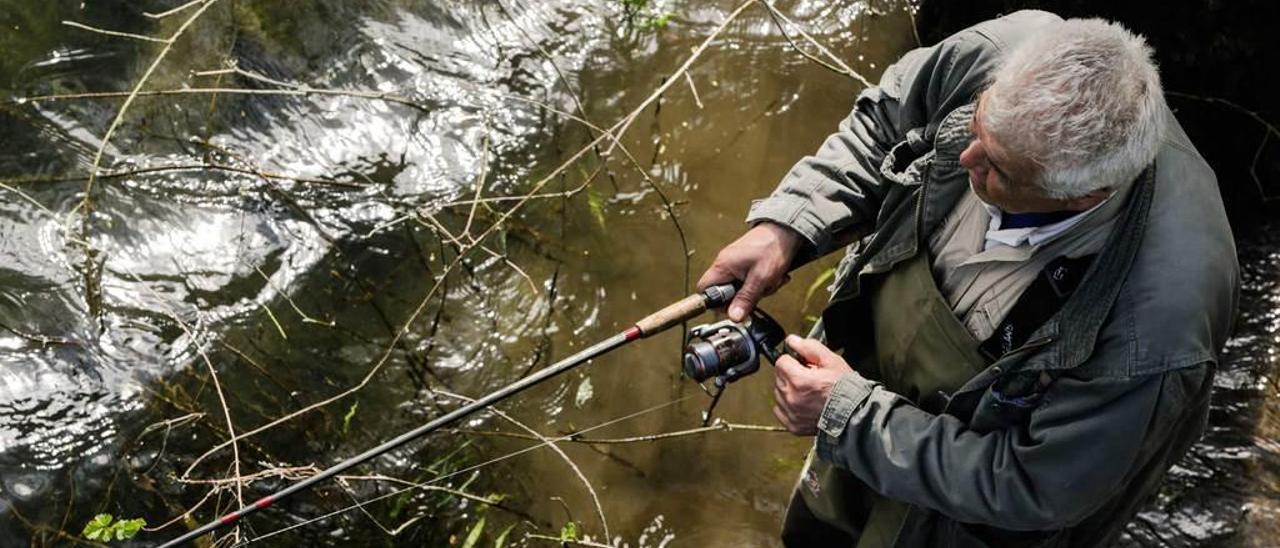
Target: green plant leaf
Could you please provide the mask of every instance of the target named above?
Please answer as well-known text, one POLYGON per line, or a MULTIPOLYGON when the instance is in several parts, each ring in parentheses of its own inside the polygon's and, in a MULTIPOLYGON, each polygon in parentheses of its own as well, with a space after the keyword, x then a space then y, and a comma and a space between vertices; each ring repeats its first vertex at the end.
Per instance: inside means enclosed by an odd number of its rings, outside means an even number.
POLYGON ((461 548, 474 548, 478 542, 485 526, 485 517, 482 516, 472 527, 461 548))
POLYGON ((115 536, 117 540, 125 540, 133 538, 142 528, 146 526, 146 521, 142 518, 118 521, 115 525, 116 531, 115 536))
POLYGON ((588 203, 591 213, 602 230, 606 228, 605 205, 605 199, 601 194, 593 189, 589 188, 587 193, 588 203))
POLYGON ((92 541, 109 542, 113 540, 127 540, 135 536, 146 524, 145 519, 140 518, 115 521, 114 517, 110 514, 98 514, 86 524, 82 532, 83 536, 92 541))
POLYGON ((351 421, 355 415, 360 401, 355 401, 344 416, 342 426, 342 434, 345 435, 348 433, 351 421))
POLYGON ((578 540, 578 534, 577 527, 575 522, 570 521, 564 525, 560 533, 560 541, 574 541, 578 540))
POLYGON ((110 540, 111 532, 110 526, 114 516, 107 514, 98 514, 84 526, 82 534, 85 538, 92 540, 106 541, 110 540))
POLYGON ((835 267, 831 267, 823 271, 810 285, 807 289, 804 298, 802 308, 806 308, 809 302, 818 289, 827 284, 833 277, 835 273, 835 267))
POLYGON ((494 548, 503 548, 507 541, 508 536, 515 526, 515 524, 511 524, 504 529, 500 534, 495 541, 494 548))

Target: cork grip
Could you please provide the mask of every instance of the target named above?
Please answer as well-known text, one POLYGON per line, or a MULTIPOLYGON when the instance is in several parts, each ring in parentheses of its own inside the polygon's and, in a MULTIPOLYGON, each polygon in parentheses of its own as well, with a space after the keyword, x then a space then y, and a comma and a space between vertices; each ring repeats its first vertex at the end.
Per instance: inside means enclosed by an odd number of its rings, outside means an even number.
POLYGON ((706 298, 700 294, 694 294, 672 304, 642 319, 636 323, 636 327, 640 329, 642 337, 647 337, 667 329, 677 324, 700 314, 706 310, 706 298))

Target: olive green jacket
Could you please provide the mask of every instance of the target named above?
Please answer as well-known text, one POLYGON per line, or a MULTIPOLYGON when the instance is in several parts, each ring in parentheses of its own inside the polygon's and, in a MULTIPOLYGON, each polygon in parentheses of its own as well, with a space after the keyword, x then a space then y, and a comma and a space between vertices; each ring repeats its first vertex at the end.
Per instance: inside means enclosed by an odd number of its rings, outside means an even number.
MULTIPOLYGON (((944 410, 936 415, 854 373, 837 382, 821 416, 816 443, 818 457, 850 472, 870 489, 912 505, 897 546, 977 546, 992 545, 1093 546, 1111 542, 1158 484, 1162 475, 1203 433, 1216 358, 1227 338, 1240 288, 1234 244, 1213 173, 1169 112, 1170 131, 1152 168, 1138 180, 1112 235, 1072 298, 1022 346, 1005 355, 946 398, 944 410)), ((753 203, 748 222, 776 222, 800 232, 811 245, 799 260, 807 261, 853 243, 836 274, 832 299, 822 318, 828 344, 838 349, 866 330, 856 322, 861 276, 887 270, 927 248, 921 242, 938 227, 969 184, 957 157, 970 135, 937 133, 946 115, 972 101, 988 81, 1001 53, 1059 17, 1044 12, 1022 11, 969 28, 932 47, 914 50, 886 70, 879 85, 862 91, 851 114, 815 155, 800 160, 769 198, 753 203)))

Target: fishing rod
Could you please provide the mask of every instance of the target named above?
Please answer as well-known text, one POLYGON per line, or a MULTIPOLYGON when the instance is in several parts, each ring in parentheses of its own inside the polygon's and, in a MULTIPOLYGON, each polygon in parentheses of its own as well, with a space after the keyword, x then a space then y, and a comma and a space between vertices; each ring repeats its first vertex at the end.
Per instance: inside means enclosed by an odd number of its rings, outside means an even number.
POLYGON ((711 309, 723 307, 733 299, 736 291, 731 283, 709 287, 701 292, 686 297, 642 319, 629 328, 556 363, 418 427, 328 468, 313 476, 296 482, 275 493, 268 495, 163 544, 161 548, 180 546, 204 535, 236 523, 245 517, 270 506, 292 495, 310 488, 343 472, 501 401, 522 391, 636 340, 655 335, 711 309))

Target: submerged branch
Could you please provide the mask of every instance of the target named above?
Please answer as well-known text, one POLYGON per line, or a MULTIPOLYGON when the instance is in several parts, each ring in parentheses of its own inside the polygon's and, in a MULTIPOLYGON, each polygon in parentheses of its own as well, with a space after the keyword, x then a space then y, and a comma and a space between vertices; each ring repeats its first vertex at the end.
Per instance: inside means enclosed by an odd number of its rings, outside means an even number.
POLYGON ((58 94, 18 98, 7 101, 8 104, 18 104, 88 99, 110 99, 144 97, 192 95, 225 94, 276 96, 296 96, 303 97, 316 95, 349 97, 383 101, 403 105, 425 113, 431 112, 429 107, 406 97, 390 93, 359 90, 346 90, 304 87, 284 89, 259 89, 216 87, 203 87, 201 88, 183 88, 130 92, 90 92, 67 94, 58 94))
MULTIPOLYGON (((194 163, 188 164, 169 165, 101 173, 95 177, 99 180, 117 179, 156 173, 191 171, 220 171, 257 176, 268 179, 290 181, 298 183, 326 185, 350 188, 363 188, 369 185, 340 180, 298 177, 222 164, 212 163, 194 163)), ((89 180, 91 174, 77 174, 68 176, 52 177, 30 177, 0 178, 0 185, 48 184, 89 180)))

